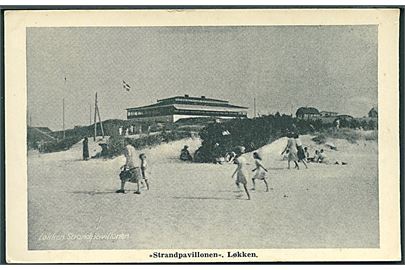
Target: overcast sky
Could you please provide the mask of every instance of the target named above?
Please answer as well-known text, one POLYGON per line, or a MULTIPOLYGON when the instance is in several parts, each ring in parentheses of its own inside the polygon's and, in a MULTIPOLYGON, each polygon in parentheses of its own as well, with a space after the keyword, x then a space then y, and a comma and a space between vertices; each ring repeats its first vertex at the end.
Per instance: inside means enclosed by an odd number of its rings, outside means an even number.
POLYGON ((27 58, 28 110, 32 117, 32 124, 36 126, 47 126, 54 130, 62 130, 62 98, 65 98, 65 127, 90 124, 89 106, 94 103, 94 93, 98 91, 100 112, 103 120, 113 118, 126 119, 126 108, 152 104, 158 99, 178 95, 204 96, 228 100, 233 104, 250 107, 253 112, 253 97, 257 99, 257 111, 262 114, 279 112, 294 113, 299 106, 313 106, 321 110, 327 110, 364 117, 372 106, 377 105, 377 26, 244 26, 238 27, 121 27, 95 28, 27 28, 27 58), (130 92, 125 91, 122 85, 122 79, 132 86, 130 92))

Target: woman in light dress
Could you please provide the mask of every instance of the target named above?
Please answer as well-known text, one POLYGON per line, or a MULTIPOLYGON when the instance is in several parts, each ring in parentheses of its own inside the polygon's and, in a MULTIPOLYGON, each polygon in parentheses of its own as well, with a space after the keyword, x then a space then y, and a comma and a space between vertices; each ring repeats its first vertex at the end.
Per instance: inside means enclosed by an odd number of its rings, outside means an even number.
POLYGON ((269 192, 267 180, 268 170, 264 167, 262 163, 262 159, 260 155, 256 152, 255 153, 254 151, 253 156, 255 160, 255 164, 256 168, 251 171, 255 171, 255 174, 252 179, 253 185, 252 191, 253 190, 255 190, 255 180, 263 180, 266 186, 266 192, 269 192))
POLYGON ((290 169, 290 163, 292 160, 295 164, 295 168, 299 169, 298 161, 297 148, 295 140, 293 137, 294 136, 290 133, 288 136, 288 139, 287 144, 285 148, 281 154, 282 156, 287 150, 289 151, 288 158, 288 169, 290 169))
POLYGON ((121 168, 125 171, 126 171, 127 169, 129 177, 124 179, 121 179, 121 185, 120 189, 115 192, 118 193, 126 193, 125 188, 126 181, 127 182, 136 183, 137 185, 137 190, 133 193, 138 194, 140 194, 139 177, 140 173, 137 161, 137 156, 138 156, 135 149, 131 144, 129 139, 125 137, 124 141, 125 145, 124 152, 123 150, 126 162, 121 168))
POLYGON ((236 182, 235 182, 238 188, 240 188, 240 184, 242 184, 246 193, 248 200, 250 200, 250 195, 247 188, 247 179, 249 179, 248 163, 245 157, 241 156, 245 151, 245 147, 240 146, 237 150, 237 156, 235 160, 235 164, 237 164, 237 167, 232 176, 233 179, 236 173, 236 182))

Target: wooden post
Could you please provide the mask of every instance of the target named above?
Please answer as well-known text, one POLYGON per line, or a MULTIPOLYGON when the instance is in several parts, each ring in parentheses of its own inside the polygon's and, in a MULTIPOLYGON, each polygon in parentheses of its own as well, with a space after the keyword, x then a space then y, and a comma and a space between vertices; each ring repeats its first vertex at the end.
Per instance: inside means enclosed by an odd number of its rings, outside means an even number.
POLYGON ((62 122, 63 128, 63 139, 65 139, 65 106, 64 99, 63 97, 62 104, 63 102, 62 106, 63 104, 62 109, 62 114, 63 114, 62 116, 62 120, 63 124, 62 122))
POLYGON ((97 132, 97 115, 98 117, 98 121, 100 122, 100 126, 102 135, 102 138, 104 138, 104 131, 100 114, 98 106, 97 92, 96 91, 95 98, 95 103, 94 120, 94 141, 96 140, 97 132))
POLYGON ((97 134, 97 120, 96 122, 97 118, 96 119, 97 115, 97 93, 96 91, 95 98, 95 102, 94 117, 94 136, 93 138, 95 142, 97 134))
POLYGON ((104 132, 102 122, 100 115, 99 109, 97 104, 97 112, 100 124, 100 126, 102 134, 102 138, 104 139, 104 132))
POLYGON ((256 98, 254 98, 254 114, 253 118, 256 118, 256 98))

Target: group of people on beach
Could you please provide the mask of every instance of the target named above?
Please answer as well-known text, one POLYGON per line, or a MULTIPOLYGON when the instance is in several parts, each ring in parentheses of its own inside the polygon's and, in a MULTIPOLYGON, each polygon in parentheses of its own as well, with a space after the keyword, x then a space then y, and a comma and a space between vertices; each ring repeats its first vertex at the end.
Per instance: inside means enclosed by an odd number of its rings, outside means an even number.
MULTIPOLYGON (((120 176, 121 182, 120 188, 115 193, 125 193, 125 186, 126 182, 136 183, 137 187, 135 194, 141 194, 140 189, 141 186, 149 190, 148 167, 145 153, 138 155, 133 145, 131 145, 129 140, 125 137, 125 147, 124 149, 125 163, 121 168, 120 176)), ((299 161, 308 169, 307 162, 327 163, 327 157, 323 149, 315 151, 315 155, 311 158, 309 154, 308 148, 303 146, 298 134, 293 133, 289 133, 287 143, 281 154, 285 156, 288 161, 288 169, 290 169, 290 163, 293 162, 295 166, 294 168, 299 169, 299 161)), ((227 154, 225 159, 228 163, 232 163, 238 165, 232 175, 232 179, 236 177, 235 183, 239 190, 242 186, 247 196, 250 201, 250 194, 247 187, 249 176, 249 163, 244 155, 245 151, 245 147, 239 145, 236 150, 227 154)), ((254 152, 253 155, 255 166, 253 170, 254 174, 251 179, 253 186, 250 190, 256 190, 256 180, 262 181, 265 185, 267 193, 269 191, 268 182, 268 171, 263 165, 261 156, 258 152, 254 152)), ((180 160, 185 161, 193 161, 187 145, 180 151, 180 160)), ((88 138, 86 136, 83 141, 83 160, 89 160, 88 138)), ((341 165, 347 165, 343 163, 341 165)))
MULTIPOLYGON (((125 139, 124 155, 126 160, 125 164, 121 168, 122 170, 120 174, 121 186, 115 193, 125 193, 125 186, 126 182, 129 182, 137 184, 137 188, 134 194, 140 194, 140 185, 146 184, 147 191, 149 187, 147 172, 148 172, 147 167, 146 155, 143 153, 138 156, 134 147, 130 144, 129 140, 125 139)), ((235 182, 238 189, 242 187, 246 194, 249 201, 250 199, 250 194, 247 186, 249 178, 249 163, 244 155, 246 147, 238 146, 235 151, 227 154, 226 157, 227 162, 236 164, 237 166, 231 177, 236 178, 235 182)), ((290 162, 293 161, 297 169, 299 169, 298 161, 302 162, 307 168, 307 148, 304 149, 298 135, 290 134, 289 133, 287 145, 281 154, 288 153, 288 168, 290 168, 290 162)), ((268 182, 268 171, 264 166, 262 162, 262 158, 258 152, 254 152, 253 157, 255 162, 255 166, 253 170, 254 174, 251 179, 253 186, 250 190, 256 190, 256 181, 263 181, 267 192, 269 191, 268 182)), ((184 146, 180 154, 180 160, 187 161, 192 161, 191 155, 188 150, 188 146, 184 146)))
MULTIPOLYGON (((314 156, 310 156, 308 149, 308 147, 304 147, 300 139, 298 134, 290 133, 287 135, 288 139, 287 144, 283 151, 282 151, 281 155, 284 155, 284 159, 288 160, 288 169, 290 169, 290 163, 294 161, 295 167, 293 168, 299 169, 299 162, 302 162, 306 168, 309 168, 307 164, 311 162, 314 163, 325 163, 325 164, 329 163, 329 160, 324 150, 325 149, 315 150, 314 156)), ((337 148, 332 148, 335 149, 337 148)))
POLYGON ((281 154, 282 156, 285 152, 289 155, 287 156, 288 162, 288 169, 290 169, 290 165, 291 161, 294 162, 295 166, 294 168, 299 169, 299 165, 298 162, 302 162, 306 168, 308 168, 307 163, 307 159, 306 154, 301 141, 298 134, 290 133, 287 135, 288 139, 287 144, 281 154))

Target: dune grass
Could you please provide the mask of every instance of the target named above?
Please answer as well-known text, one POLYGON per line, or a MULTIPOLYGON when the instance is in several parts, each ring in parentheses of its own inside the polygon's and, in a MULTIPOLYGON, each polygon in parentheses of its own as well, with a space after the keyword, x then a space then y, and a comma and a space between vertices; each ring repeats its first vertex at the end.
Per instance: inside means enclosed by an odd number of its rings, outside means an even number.
POLYGON ((335 130, 325 130, 316 134, 316 135, 312 140, 319 144, 322 144, 326 143, 328 138, 341 139, 347 140, 348 142, 352 143, 356 143, 360 140, 377 141, 378 137, 378 130, 358 130, 346 128, 341 128, 343 129, 335 130))

